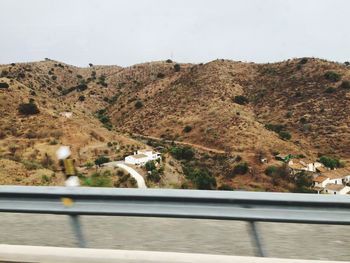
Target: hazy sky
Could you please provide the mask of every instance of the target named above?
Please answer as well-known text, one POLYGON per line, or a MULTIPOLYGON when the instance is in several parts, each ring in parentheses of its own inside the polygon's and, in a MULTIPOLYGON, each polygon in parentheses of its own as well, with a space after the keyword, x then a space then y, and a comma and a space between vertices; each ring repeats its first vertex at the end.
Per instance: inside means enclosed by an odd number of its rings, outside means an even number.
POLYGON ((350 0, 345 0, 0 0, 1 11, 0 20, 0 63, 41 60, 47 57, 75 65, 85 66, 89 63, 100 64, 116 64, 124 66, 149 61, 171 58, 180 62, 206 62, 217 58, 261 62, 272 62, 295 57, 314 56, 342 62, 350 59, 350 0))

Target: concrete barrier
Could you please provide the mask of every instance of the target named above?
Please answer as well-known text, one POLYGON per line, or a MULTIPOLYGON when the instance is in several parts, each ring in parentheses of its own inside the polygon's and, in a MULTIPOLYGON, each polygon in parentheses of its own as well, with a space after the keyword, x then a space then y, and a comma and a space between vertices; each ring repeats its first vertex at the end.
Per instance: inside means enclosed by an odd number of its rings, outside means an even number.
POLYGON ((30 262, 61 263, 90 263, 94 262, 109 263, 184 263, 190 263, 194 262, 203 263, 286 263, 335 263, 339 261, 298 260, 294 259, 266 258, 239 256, 213 255, 209 254, 200 254, 184 253, 126 250, 99 249, 77 248, 53 247, 10 245, 0 245, 0 261, 13 262, 21 262, 32 263, 30 262))

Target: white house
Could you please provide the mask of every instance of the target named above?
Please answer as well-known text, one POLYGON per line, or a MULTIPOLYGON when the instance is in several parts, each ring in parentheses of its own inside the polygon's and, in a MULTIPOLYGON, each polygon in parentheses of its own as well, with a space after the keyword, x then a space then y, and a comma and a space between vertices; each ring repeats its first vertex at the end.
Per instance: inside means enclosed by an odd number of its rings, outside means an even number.
POLYGON ((290 160, 288 163, 288 165, 293 171, 295 173, 302 171, 314 172, 315 173, 318 168, 323 166, 323 164, 318 162, 314 162, 301 159, 303 160, 290 160))
POLYGON ((323 175, 319 176, 313 179, 314 187, 324 188, 329 182, 329 178, 325 176, 321 176, 323 175))
POLYGON ((127 164, 140 165, 142 166, 146 164, 146 162, 159 159, 161 158, 161 154, 158 152, 154 152, 151 150, 138 150, 136 154, 135 152, 134 155, 127 156, 125 159, 125 163, 127 164))
POLYGON ((341 169, 332 170, 322 173, 322 176, 325 176, 329 178, 329 183, 338 184, 343 184, 343 180, 345 182, 350 179, 350 172, 349 170, 344 168, 339 168, 341 169))
POLYGON ((334 184, 330 183, 326 185, 324 189, 324 193, 328 194, 341 195, 347 194, 350 190, 350 187, 346 186, 345 186, 342 184, 334 184))

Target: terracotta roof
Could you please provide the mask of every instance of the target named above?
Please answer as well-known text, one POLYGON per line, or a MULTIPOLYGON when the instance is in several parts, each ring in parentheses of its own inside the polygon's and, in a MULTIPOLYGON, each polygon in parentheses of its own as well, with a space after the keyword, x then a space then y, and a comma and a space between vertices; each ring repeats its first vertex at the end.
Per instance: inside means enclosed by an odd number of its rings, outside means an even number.
POLYGON ((329 178, 325 176, 320 175, 322 176, 319 176, 312 180, 315 182, 321 183, 327 179, 329 178))
POLYGON ((328 169, 326 167, 322 166, 318 167, 315 169, 317 170, 321 173, 324 173, 328 171, 328 169))
POLYGON ((137 155, 132 155, 133 158, 138 159, 146 158, 148 156, 144 154, 135 154, 137 155))
POLYGON ((338 191, 342 190, 345 186, 342 184, 327 184, 325 187, 325 189, 329 190, 338 191))
POLYGON ((350 176, 350 170, 346 168, 342 168, 334 170, 329 170, 326 172, 322 173, 322 175, 327 177, 331 179, 345 178, 343 177, 348 176, 350 176))

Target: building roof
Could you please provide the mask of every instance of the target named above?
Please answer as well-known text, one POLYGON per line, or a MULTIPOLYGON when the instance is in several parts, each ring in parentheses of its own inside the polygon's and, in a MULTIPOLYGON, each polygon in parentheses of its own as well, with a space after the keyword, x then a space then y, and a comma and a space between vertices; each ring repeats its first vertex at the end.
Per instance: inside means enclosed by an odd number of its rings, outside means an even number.
POLYGON ((329 190, 338 191, 342 190, 345 186, 342 184, 327 184, 325 187, 325 189, 329 190))
POLYGON ((137 154, 130 156, 136 159, 138 159, 147 158, 148 156, 144 154, 137 154))
POLYGON ((350 170, 346 168, 342 168, 334 170, 329 170, 325 172, 322 173, 322 175, 327 177, 331 179, 345 178, 343 177, 348 176, 350 176, 350 170))
POLYGON ((327 168, 323 166, 318 166, 320 167, 316 167, 316 170, 320 172, 320 173, 324 173, 328 171, 328 169, 327 168))
POLYGON ((300 163, 298 161, 297 163, 293 163, 288 165, 291 169, 300 170, 306 169, 306 167, 300 163))
POLYGON ((319 176, 313 179, 314 182, 321 183, 329 178, 325 176, 320 175, 322 176, 319 176))

